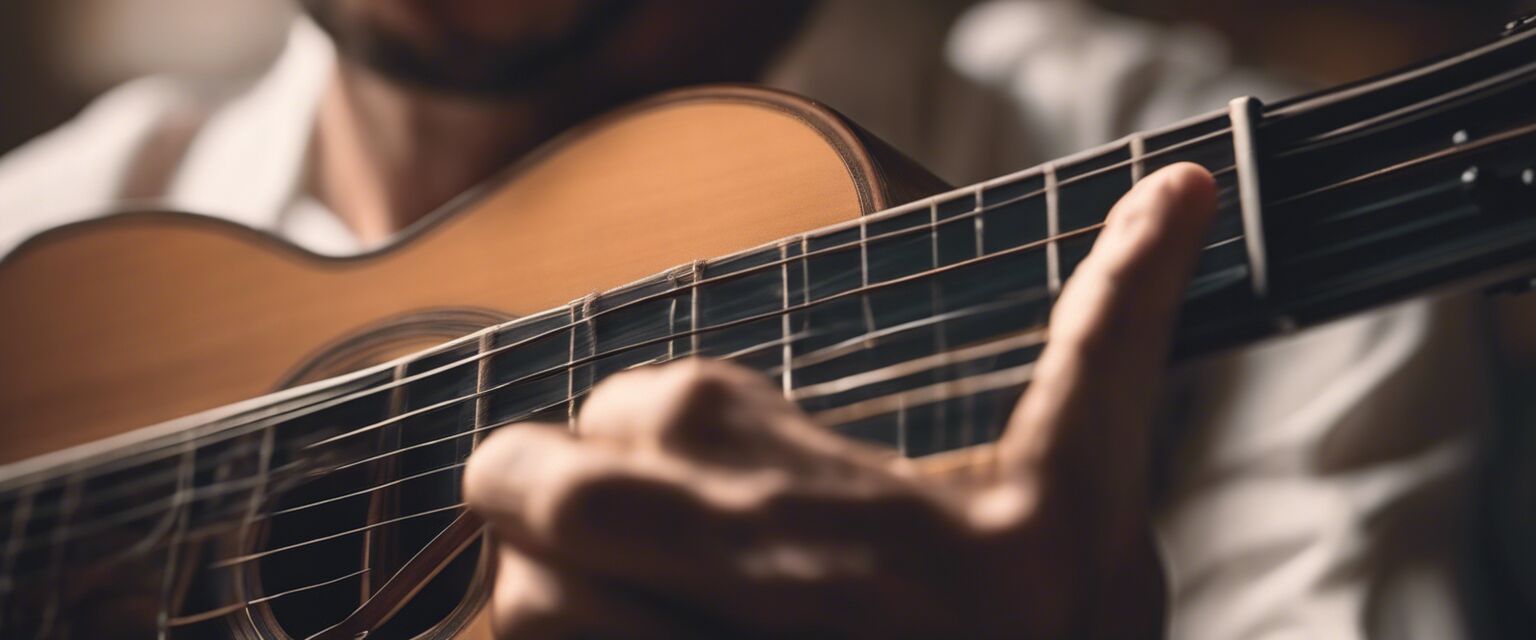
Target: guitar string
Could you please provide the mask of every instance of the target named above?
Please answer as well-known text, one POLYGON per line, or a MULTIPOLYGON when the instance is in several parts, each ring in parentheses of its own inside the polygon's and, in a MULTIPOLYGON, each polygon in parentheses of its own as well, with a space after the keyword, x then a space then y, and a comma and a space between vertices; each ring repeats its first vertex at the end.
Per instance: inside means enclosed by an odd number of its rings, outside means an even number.
MULTIPOLYGON (((438 445, 487 432, 509 423, 521 421, 559 407, 585 396, 585 390, 572 398, 566 398, 523 412, 515 418, 437 438, 394 448, 382 453, 308 472, 329 474, 423 448, 438 445)), ((985 313, 994 313, 1017 305, 1038 302, 1039 298, 1015 298, 1010 300, 987 302, 927 318, 920 322, 908 323, 906 327, 895 327, 850 338, 846 341, 872 344, 884 337, 894 335, 889 329, 903 328, 908 331, 925 328, 985 313)), ((163 498, 154 502, 138 505, 129 510, 101 517, 87 525, 76 527, 70 540, 78 539, 99 531, 164 512, 171 498, 163 498)), ((199 487, 190 502, 219 498, 242 491, 264 480, 268 473, 240 478, 233 478, 199 487)), ((716 357, 730 361, 779 344, 782 340, 747 347, 716 357)), ((380 486, 281 510, 295 511, 384 487, 380 486)), ((837 332, 839 328, 859 324, 855 322, 833 324, 824 328, 821 334, 807 333, 798 337, 805 338, 837 332)), ((813 357, 839 347, 841 343, 806 354, 801 357, 813 357)), ((284 468, 272 470, 268 474, 278 474, 301 467, 295 463, 291 463, 284 468)), ((463 396, 449 402, 460 403, 477 399, 472 396, 463 396)), ((634 364, 630 368, 665 361, 656 360, 634 364)), ((689 353, 676 356, 673 360, 696 355, 689 353)), ((275 512, 257 518, 280 515, 275 512)), ((397 484, 393 480, 385 485, 397 484)))
MULTIPOLYGON (((1479 83, 1472 88, 1439 95, 1415 103, 1390 113, 1397 119, 1374 118, 1372 123, 1381 125, 1373 130, 1378 132, 1399 126, 1414 119, 1409 117, 1419 112, 1469 101, 1483 93, 1492 93, 1510 88, 1509 84, 1500 84, 1510 79, 1525 80, 1521 76, 1530 70, 1526 66, 1512 72, 1508 72, 1479 83)), ((1230 132, 1230 126, 1156 150, 1131 157, 1127 160, 1076 176, 1061 182, 1057 187, 1088 178, 1164 155, 1213 139, 1230 132)), ((1307 144, 1314 148, 1332 138, 1351 138, 1362 132, 1359 127, 1345 124, 1307 138, 1307 144)), ((1221 118, 1219 113, 1206 120, 1189 123, 1184 128, 1191 128, 1221 118)), ((1038 191, 997 205, 1004 206, 1038 195, 1038 191)), ((1104 153, 1111 153, 1117 150, 1123 143, 1113 143, 1106 146, 1104 153)), ((46 482, 53 477, 36 479, 36 482, 46 482)), ((1321 104, 1331 104, 1337 100, 1324 100, 1321 104)), ((1031 170, 1038 171, 1043 170, 1043 165, 1031 170)), ((791 259, 800 259, 807 256, 797 256, 791 259)), ((292 410, 303 410, 299 407, 292 410)))
MULTIPOLYGON (((975 346, 961 348, 949 352, 949 362, 933 363, 924 363, 935 356, 926 356, 917 360, 900 363, 884 368, 887 377, 910 375, 955 362, 973 361, 977 358, 1041 344, 1044 339, 1043 333, 1036 331, 1020 336, 1016 340, 998 339, 975 346), (986 351, 979 353, 978 348, 986 351)), ((462 467, 464 463, 460 462, 384 483, 379 485, 309 503, 264 514, 253 521, 313 507, 371 493, 379 489, 462 467)), ((541 410, 536 410, 528 414, 477 430, 482 431, 497 428, 524 419, 531 414, 535 415, 541 410)), ((552 403, 545 408, 557 407, 576 400, 572 398, 552 403)), ((438 442, 465 437, 471 433, 461 433, 454 436, 442 438, 438 442)), ((219 517, 217 513, 204 514, 204 518, 211 519, 219 517)), ((233 489, 243 489, 232 481, 226 481, 225 485, 233 485, 233 489)), ((209 527, 202 527, 202 538, 207 538, 209 527)), ((959 381, 952 381, 949 385, 957 389, 959 381)), ((840 394, 848 389, 832 391, 840 394)), ((589 390, 578 394, 578 398, 586 394, 589 390)), ((230 508, 242 508, 237 503, 230 508)), ((366 531, 372 528, 363 528, 356 531, 366 531)), ((329 536, 324 539, 332 539, 340 536, 329 536)), ((828 427, 837 426, 828 422, 828 427)), ((430 442, 416 445, 434 444, 430 442)), ((221 527, 225 531, 231 527, 221 527)), ((159 544, 150 548, 159 548, 159 544)), ((85 534, 83 530, 76 533, 85 534)))
MULTIPOLYGON (((961 268, 1011 254, 1040 248, 1044 244, 1083 234, 1102 228, 1103 222, 1080 229, 948 265, 943 268, 914 273, 904 278, 899 278, 852 290, 789 309, 762 314, 638 343, 585 357, 561 366, 534 373, 502 384, 475 395, 462 397, 419 409, 412 413, 394 417, 317 443, 324 444, 401 421, 406 418, 436 410, 542 376, 562 372, 634 349, 658 344, 697 333, 720 330, 735 326, 805 310, 813 306, 891 285, 900 284, 934 275, 947 269, 961 268)), ((1466 152, 1465 146, 1428 155, 1375 172, 1373 176, 1393 173, 1413 165, 1466 152)), ((1529 133, 1532 127, 1525 127, 1482 140, 1487 145, 1529 133)), ((1305 195, 1316 195, 1320 190, 1315 190, 1305 195)), ((1350 180, 1336 184, 1352 183, 1350 180)))
MULTIPOLYGON (((433 376, 569 330, 578 324, 645 303, 683 295, 702 286, 737 279, 808 259, 854 249, 871 242, 878 242, 936 230, 939 226, 972 220, 988 213, 1043 196, 1047 190, 1043 188, 1030 191, 1006 200, 981 206, 932 223, 892 231, 845 243, 824 247, 788 258, 773 261, 729 273, 703 278, 685 283, 675 289, 648 295, 597 311, 575 323, 568 323, 493 349, 425 371, 339 397, 317 398, 314 403, 285 409, 284 414, 301 412, 305 415, 433 376)), ((1120 162, 1059 181, 1056 189, 1209 141, 1229 132, 1231 128, 1224 128, 1157 150, 1148 152, 1135 159, 1120 162)), ((248 434, 247 428, 262 428, 253 423, 268 422, 283 416, 263 416, 251 423, 234 423, 205 435, 202 440, 233 438, 248 434)), ((30 483, 48 482, 62 476, 90 472, 92 477, 112 470, 98 464, 88 469, 56 470, 54 476, 29 479, 30 483)), ((894 209, 876 213, 847 223, 870 224, 902 213, 890 214, 894 209)), ((157 458, 148 460, 121 458, 110 462, 131 467, 149 463, 157 458)), ((1228 165, 1211 171, 1218 176, 1235 170, 1234 166, 1228 165)), ((825 230, 814 230, 792 238, 810 238, 825 230)), ((512 328, 524 320, 517 320, 491 329, 512 328)), ((142 457, 165 453, 160 449, 148 449, 142 457)), ((1021 173, 1020 180, 1030 179, 1028 172, 1043 169, 1037 167, 1021 173)), ((424 357, 441 353, 429 350, 418 355, 424 357)), ((1048 242, 1063 238, 1043 238, 1036 242, 1048 242)), ((837 233, 839 225, 833 225, 830 233, 837 233)), ((1082 232, 1096 230, 1085 228, 1073 231, 1082 232)), ((972 184, 973 193, 981 186, 972 184)))
MULTIPOLYGON (((801 367, 814 365, 844 355, 847 345, 867 345, 894 335, 962 319, 978 314, 995 312, 1023 303, 1036 302, 1035 298, 1021 299, 1016 295, 1008 299, 976 304, 849 338, 841 342, 796 357, 790 364, 801 367)), ((814 331, 803 331, 790 336, 742 348, 732 352, 709 356, 729 360, 751 356, 761 351, 811 338, 840 333, 852 326, 860 324, 856 321, 834 321, 825 323, 814 331)), ((154 474, 144 474, 134 480, 91 492, 99 505, 149 486, 175 480, 176 470, 165 470, 154 474)), ((389 452, 331 467, 328 471, 334 472, 426 446, 480 433, 487 429, 476 429, 451 436, 400 447, 389 452)), ((245 447, 232 447, 220 452, 218 457, 203 460, 228 461, 243 456, 257 444, 251 444, 245 447)), ((534 415, 550 407, 524 411, 524 415, 534 415)), ((633 364, 629 368, 661 362, 657 360, 633 364)), ((476 397, 457 397, 449 402, 474 400, 476 397)), ((47 517, 51 513, 44 509, 35 517, 47 517)), ((148 514, 136 512, 130 521, 148 514)), ((1231 238, 1209 246, 1216 246, 1237 239, 1231 238)), ((243 479, 231 479, 224 482, 249 481, 250 477, 243 479)), ((217 497, 212 495, 198 495, 199 499, 217 497)), ((765 373, 774 376, 777 366, 765 373)), ((244 490, 243 484, 233 490, 244 490)))

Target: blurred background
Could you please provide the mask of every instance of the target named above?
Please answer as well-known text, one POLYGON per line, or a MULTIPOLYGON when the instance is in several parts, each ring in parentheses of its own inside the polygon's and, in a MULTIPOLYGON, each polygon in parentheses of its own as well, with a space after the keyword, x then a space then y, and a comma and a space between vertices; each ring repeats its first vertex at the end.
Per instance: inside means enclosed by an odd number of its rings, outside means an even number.
MULTIPOLYGON (((0 154, 72 117, 94 96, 126 79, 146 74, 167 73, 218 81, 255 74, 277 51, 295 8, 282 0, 11 0, 0 3, 0 154)), ((1091 2, 1109 10, 1159 22, 1200 24, 1226 37, 1241 60, 1302 84, 1320 86, 1356 79, 1491 36, 1526 3, 1517 0, 1169 0, 1059 0, 1065 2, 1091 2)), ((964 5, 966 0, 932 0, 935 4, 964 5)))

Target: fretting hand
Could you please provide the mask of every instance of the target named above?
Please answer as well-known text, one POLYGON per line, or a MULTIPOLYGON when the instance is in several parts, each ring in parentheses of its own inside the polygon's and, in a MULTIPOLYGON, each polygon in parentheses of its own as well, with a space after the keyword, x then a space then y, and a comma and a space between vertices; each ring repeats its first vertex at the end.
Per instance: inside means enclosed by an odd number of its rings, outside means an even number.
POLYGON ((501 429, 472 455, 466 477, 467 501, 490 523, 501 543, 492 607, 502 637, 717 637, 806 636, 1075 638, 1144 637, 1160 633, 1164 592, 1146 513, 1147 434, 1181 294, 1216 206, 1212 179, 1203 169, 1186 164, 1165 168, 1138 184, 1112 211, 1100 238, 1063 291, 1051 317, 1050 340, 998 446, 995 478, 960 483, 920 477, 911 463, 820 429, 757 373, 718 362, 693 360, 615 375, 595 388, 578 420, 579 438, 560 428, 524 424, 501 429))

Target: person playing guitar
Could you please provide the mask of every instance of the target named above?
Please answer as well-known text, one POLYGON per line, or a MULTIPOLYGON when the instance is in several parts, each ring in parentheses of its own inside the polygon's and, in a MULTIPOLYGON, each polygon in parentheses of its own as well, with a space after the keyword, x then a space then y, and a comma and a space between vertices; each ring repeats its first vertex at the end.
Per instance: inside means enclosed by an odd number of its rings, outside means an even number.
MULTIPOLYGON (((1218 206, 1217 184, 1206 167, 1182 162, 1148 173, 1113 207, 1093 248, 1060 290, 1029 389, 1012 410, 991 474, 952 482, 922 477, 910 461, 825 431, 760 374, 722 361, 692 359, 615 374, 595 387, 570 429, 534 423, 501 428, 477 447, 464 470, 464 498, 492 529, 498 546, 491 610, 502 637, 755 637, 807 632, 838 636, 987 637, 1253 637, 1271 632, 1349 638, 1361 630, 1370 584, 1350 568, 1368 561, 1367 524, 1465 463, 1457 454, 1475 423, 1423 436, 1415 450, 1370 459, 1358 446, 1402 417, 1384 408, 1418 395, 1417 410, 1478 421, 1486 401, 1474 311, 1466 300, 1412 302, 1199 364, 1196 386, 1177 380, 1192 434, 1219 423, 1227 435, 1192 437, 1194 462, 1173 481, 1171 505, 1154 507, 1154 425, 1165 400, 1161 385, 1181 299, 1218 206), (1430 373, 1450 366, 1465 374, 1448 381, 1430 373)), ((284 55, 260 83, 233 98, 204 99, 159 80, 138 81, 108 95, 73 123, 0 161, 0 252, 42 229, 112 204, 150 202, 209 213, 274 233, 317 252, 347 254, 385 246, 405 228, 577 124, 646 95, 688 85, 778 78, 787 85, 835 90, 816 63, 880 55, 875 32, 916 61, 909 75, 934 85, 901 97, 877 78, 839 79, 866 90, 848 102, 893 101, 967 136, 939 137, 939 125, 886 118, 893 139, 932 140, 927 155, 949 175, 984 176, 1108 138, 1137 98, 1114 87, 1132 74, 1091 72, 1131 67, 1171 82, 1144 95, 1146 111, 1195 113, 1204 94, 1231 96, 1275 87, 1211 63, 1209 45, 1047 2, 988 2, 961 12, 944 3, 635 1, 307 0, 284 55), (1074 70, 1074 83, 1103 85, 1093 99, 1051 98, 1039 79, 1074 70), (1031 151, 1016 132, 1029 131, 1044 139, 1031 151)), ((1447 570, 1432 557, 1424 570, 1440 588, 1447 570)), ((1422 531, 1435 518, 1392 524, 1422 531)))

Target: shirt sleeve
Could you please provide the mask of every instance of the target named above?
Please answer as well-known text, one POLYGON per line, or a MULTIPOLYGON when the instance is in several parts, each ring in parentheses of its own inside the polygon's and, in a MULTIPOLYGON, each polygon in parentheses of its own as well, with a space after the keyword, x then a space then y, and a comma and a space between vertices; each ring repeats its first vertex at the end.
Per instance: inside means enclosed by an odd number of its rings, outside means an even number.
POLYGON ((0 160, 0 256, 6 255, 28 238, 47 229, 108 213, 129 204, 123 198, 132 191, 130 181, 141 172, 135 170, 155 161, 154 145, 179 116, 190 112, 189 96, 173 81, 159 78, 147 78, 126 83, 97 99, 70 122, 19 147, 0 160))

